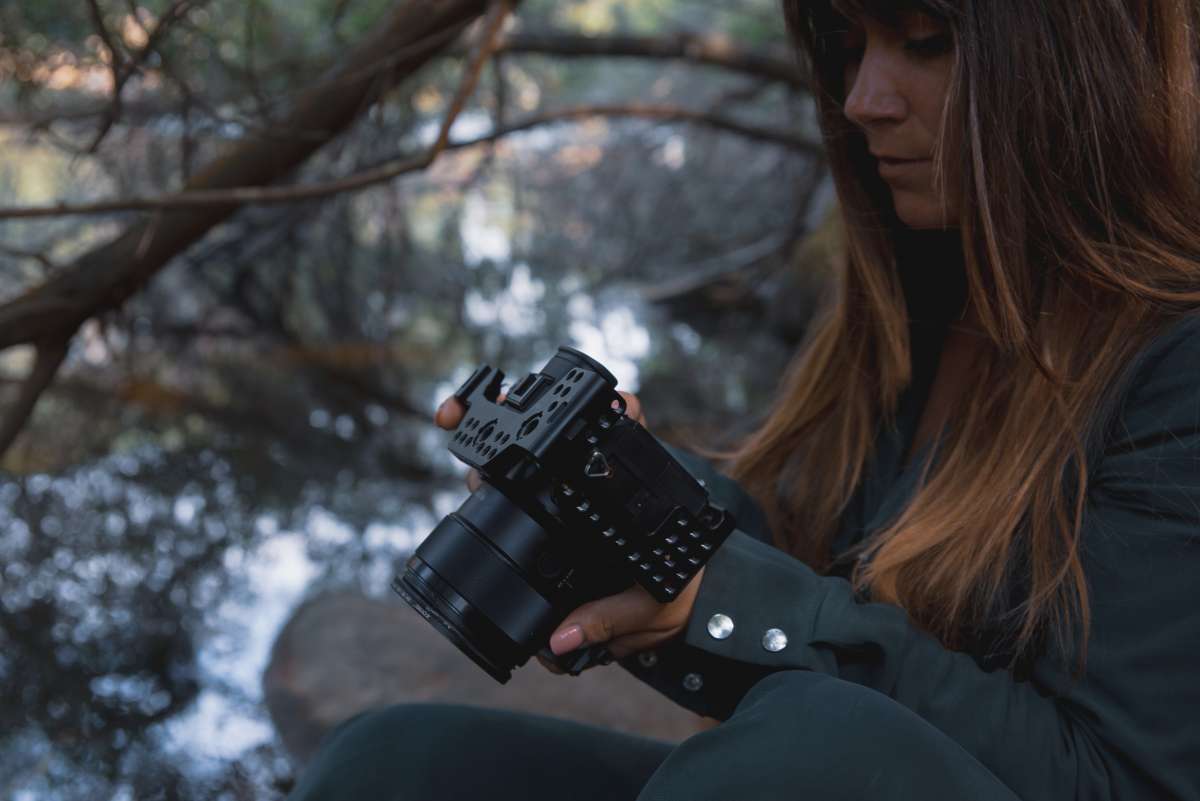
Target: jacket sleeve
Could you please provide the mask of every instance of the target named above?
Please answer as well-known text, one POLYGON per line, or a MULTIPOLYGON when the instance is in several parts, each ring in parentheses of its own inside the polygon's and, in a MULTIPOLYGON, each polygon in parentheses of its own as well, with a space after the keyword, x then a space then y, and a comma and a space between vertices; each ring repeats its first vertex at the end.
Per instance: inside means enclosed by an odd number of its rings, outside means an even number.
MULTIPOLYGON (((1094 465, 1085 513, 1082 552, 1090 593, 1092 624, 1084 676, 1071 677, 1071 659, 1044 657, 1035 664, 1030 680, 1021 683, 1005 670, 984 671, 970 655, 951 651, 913 625, 899 607, 860 601, 843 578, 822 576, 746 530, 736 530, 709 561, 686 632, 654 651, 621 660, 627 669, 691 710, 724 720, 753 683, 769 672, 786 669, 815 670, 871 687, 904 704, 957 741, 1024 799, 1200 799, 1200 529, 1200 326, 1188 324, 1149 348, 1134 376, 1099 461, 1094 465), (733 631, 720 640, 709 633, 709 620, 719 613, 733 620, 733 631)), ((731 483, 711 485, 719 493, 742 492, 731 483)))

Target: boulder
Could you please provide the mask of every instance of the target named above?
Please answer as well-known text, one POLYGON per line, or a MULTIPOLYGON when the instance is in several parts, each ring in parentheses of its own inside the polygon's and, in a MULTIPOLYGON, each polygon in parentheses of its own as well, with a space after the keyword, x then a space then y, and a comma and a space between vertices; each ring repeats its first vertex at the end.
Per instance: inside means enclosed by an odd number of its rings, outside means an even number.
POLYGON ((677 743, 713 723, 677 705, 638 680, 616 663, 590 669, 577 676, 551 674, 533 658, 516 670, 508 683, 501 686, 401 600, 377 600, 346 591, 317 596, 301 605, 279 633, 263 678, 265 704, 287 750, 301 767, 311 759, 324 735, 341 721, 365 709, 403 702, 443 701, 517 710, 569 719, 677 743))

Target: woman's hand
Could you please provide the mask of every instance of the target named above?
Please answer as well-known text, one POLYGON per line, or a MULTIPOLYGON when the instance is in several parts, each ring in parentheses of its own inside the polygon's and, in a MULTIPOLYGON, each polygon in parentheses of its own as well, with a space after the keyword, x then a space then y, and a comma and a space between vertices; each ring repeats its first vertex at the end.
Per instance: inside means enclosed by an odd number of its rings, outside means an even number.
POLYGON ((614 658, 619 659, 653 647, 681 633, 687 626, 705 568, 701 568, 675 600, 665 604, 658 602, 640 583, 618 594, 586 603, 568 615, 550 637, 550 648, 557 655, 587 645, 604 643, 614 658))
MULTIPOLYGON (((660 603, 639 584, 617 594, 586 603, 569 614, 550 637, 549 647, 557 655, 588 645, 604 643, 615 660, 648 649, 676 636, 686 628, 704 572, 703 567, 685 587, 676 599, 666 604, 660 603)), ((435 423, 445 429, 455 429, 466 411, 459 401, 452 397, 444 401, 435 414, 435 423)), ((620 392, 626 403, 626 415, 646 427, 646 421, 638 398, 631 393, 620 392)), ((467 486, 473 493, 482 479, 473 467, 467 475, 467 486)), ((564 672, 538 656, 539 662, 553 673, 564 672)), ((498 400, 502 402, 505 395, 500 395, 498 400)))

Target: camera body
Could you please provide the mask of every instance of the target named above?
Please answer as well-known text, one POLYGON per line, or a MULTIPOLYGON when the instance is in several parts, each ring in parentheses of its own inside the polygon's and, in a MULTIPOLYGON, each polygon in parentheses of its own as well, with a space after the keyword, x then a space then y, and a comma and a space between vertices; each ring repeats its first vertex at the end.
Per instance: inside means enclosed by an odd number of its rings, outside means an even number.
MULTIPOLYGON (((629 417, 612 373, 582 352, 563 345, 539 372, 525 375, 500 402, 502 372, 484 364, 454 394, 467 410, 451 437, 449 451, 479 472, 483 483, 423 541, 391 584, 395 591, 501 684, 536 651, 553 656, 544 646, 551 632, 579 605, 640 584, 660 603, 673 601, 736 526, 730 513, 710 503, 707 491, 647 430, 629 417)), ((575 674, 585 666, 577 656, 555 661, 575 674)))

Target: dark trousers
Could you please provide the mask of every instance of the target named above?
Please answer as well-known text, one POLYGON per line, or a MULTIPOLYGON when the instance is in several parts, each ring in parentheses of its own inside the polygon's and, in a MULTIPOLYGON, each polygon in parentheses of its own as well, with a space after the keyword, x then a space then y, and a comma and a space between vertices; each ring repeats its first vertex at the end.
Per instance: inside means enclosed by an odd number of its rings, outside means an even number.
POLYGON ((452 704, 403 704, 362 713, 332 731, 288 801, 505 801, 729 801, 955 799, 1014 801, 1017 797, 963 748, 910 710, 876 691, 821 674, 804 671, 780 671, 762 680, 748 692, 729 719, 676 745, 544 716, 452 704))

